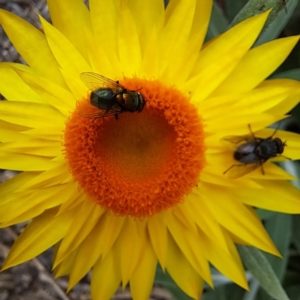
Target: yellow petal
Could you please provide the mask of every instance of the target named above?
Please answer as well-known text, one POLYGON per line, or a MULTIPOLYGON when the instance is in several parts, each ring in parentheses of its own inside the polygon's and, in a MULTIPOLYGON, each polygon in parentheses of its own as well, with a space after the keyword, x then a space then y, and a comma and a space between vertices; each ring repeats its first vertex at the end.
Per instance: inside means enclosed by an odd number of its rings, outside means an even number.
POLYGON ((0 188, 1 197, 3 197, 2 201, 0 201, 0 213, 3 212, 3 209, 1 209, 1 205, 3 205, 5 196, 11 194, 11 192, 16 190, 16 189, 24 184, 29 180, 31 180, 36 177, 35 176, 39 174, 39 172, 23 172, 19 174, 18 174, 9 180, 5 181, 6 182, 1 183, 0 188))
POLYGON ((272 108, 269 111, 268 109, 268 113, 279 114, 283 112, 284 111, 288 112, 292 110, 294 107, 298 105, 300 96, 300 89, 298 90, 292 94, 286 97, 285 101, 272 108))
POLYGON ((24 191, 28 189, 41 189, 47 187, 55 186, 66 183, 70 183, 73 182, 73 178, 69 172, 66 165, 65 161, 62 161, 56 164, 53 164, 53 167, 45 171, 35 175, 34 177, 29 179, 22 185, 17 188, 16 191, 24 191))
POLYGON ((257 131, 258 129, 269 126, 269 125, 288 117, 284 115, 275 116, 277 115, 263 113, 259 114, 253 114, 245 112, 238 116, 238 113, 233 117, 234 114, 230 116, 226 114, 218 118, 218 120, 213 119, 208 122, 206 128, 207 132, 213 132, 211 133, 217 132, 224 135, 222 137, 233 135, 249 135, 249 129, 248 124, 251 124, 251 128, 253 132, 257 131), (219 125, 222 124, 222 126, 219 125))
MULTIPOLYGON (((296 94, 300 87, 293 88, 280 83, 276 85, 272 85, 265 87, 258 88, 247 93, 234 95, 227 95, 216 97, 211 98, 207 101, 203 101, 199 106, 199 111, 204 115, 206 120, 212 119, 220 116, 222 111, 230 106, 232 114, 238 113, 238 115, 245 114, 250 114, 255 113, 259 114, 263 112, 270 111, 274 107, 283 102, 284 106, 286 106, 286 99, 289 94, 292 94, 296 99, 296 94), (249 107, 248 103, 251 103, 251 106, 249 107)), ((285 110, 280 113, 281 114, 289 111, 285 110)))
MULTIPOLYGON (((75 106, 76 100, 71 92, 68 90, 59 86, 51 81, 47 80, 35 75, 31 74, 27 72, 17 70, 17 72, 22 79, 30 86, 32 90, 36 92, 41 98, 46 103, 52 106, 61 112, 64 116, 68 116, 75 106)), ((27 98, 27 102, 30 98, 27 98)))
POLYGON ((213 4, 213 0, 207 0, 205 1, 197 1, 196 3, 195 16, 193 22, 193 24, 191 30, 190 37, 197 36, 197 37, 201 43, 202 44, 205 38, 210 20, 211 13, 213 4))
POLYGON ((158 34, 155 29, 149 35, 147 39, 147 43, 145 45, 145 49, 143 52, 143 58, 140 69, 141 75, 142 76, 146 76, 149 78, 157 78, 159 74, 160 64, 159 66, 160 59, 159 55, 160 51, 157 46, 158 40, 158 34))
POLYGON ((129 0, 128 3, 129 8, 132 15, 132 18, 137 26, 136 27, 137 31, 138 31, 141 48, 144 49, 146 44, 148 43, 148 39, 154 29, 157 33, 161 29, 164 23, 164 5, 163 1, 159 0, 147 0, 141 1, 129 0))
POLYGON ((121 279, 120 267, 118 264, 118 258, 114 251, 111 251, 104 260, 99 259, 95 265, 92 272, 91 289, 92 298, 94 299, 109 300, 114 294, 120 283, 121 279), (101 281, 101 288, 99 288, 99 284, 101 281))
POLYGON ((265 189, 263 194, 255 193, 255 191, 248 189, 246 189, 242 200, 245 204, 269 210, 292 214, 300 214, 300 193, 298 189, 297 189, 288 182, 276 181, 277 182, 265 180, 262 184, 265 189))
POLYGON ((206 257, 212 264, 218 270, 227 277, 248 291, 248 285, 244 270, 243 265, 235 247, 229 234, 224 231, 223 233, 226 240, 228 244, 229 253, 224 251, 218 247, 218 242, 213 239, 213 237, 209 237, 204 234, 200 232, 200 239, 205 246, 201 248, 203 252, 206 257))
POLYGON ((50 124, 56 124, 54 123, 62 124, 65 120, 64 116, 59 112, 51 106, 44 104, 39 104, 30 102, 26 102, 14 101, 15 102, 7 101, 0 101, 0 118, 1 120, 20 125, 34 128, 37 127, 41 128, 46 127, 50 124))
POLYGON ((262 250, 276 255, 278 252, 270 238, 263 227, 259 219, 248 210, 250 209, 245 206, 237 199, 228 194, 226 189, 216 186, 207 184, 202 186, 202 190, 201 194, 207 205, 210 209, 216 220, 219 220, 220 224, 229 231, 247 241, 249 244, 262 250))
POLYGON ((141 49, 136 25, 128 8, 124 5, 120 11, 119 20, 118 37, 117 42, 118 40, 118 44, 120 63, 124 71, 125 76, 132 76, 139 72, 141 62, 142 58, 141 49))
POLYGON ((94 33, 95 36, 94 39, 100 41, 102 47, 107 56, 111 56, 114 61, 114 54, 116 57, 116 53, 118 53, 118 49, 117 44, 118 36, 119 12, 119 1, 106 1, 106 2, 95 0, 89 0, 90 10, 90 15, 94 33))
POLYGON ((16 193, 11 195, 10 200, 6 207, 3 205, 6 212, 3 218, 3 222, 0 227, 5 227, 13 225, 27 221, 32 219, 41 214, 46 210, 57 206, 61 204, 64 200, 64 199, 68 200, 71 191, 71 195, 73 190, 74 190, 74 185, 63 185, 42 189, 44 190, 33 190, 29 192, 16 193))
POLYGON ((69 72, 68 70, 61 69, 61 72, 63 76, 68 87, 73 94, 76 99, 82 99, 83 97, 87 97, 88 91, 88 89, 80 78, 80 73, 76 73, 76 75, 73 71, 69 72))
POLYGON ((69 226, 72 219, 72 212, 67 213, 59 216, 55 216, 58 209, 52 209, 45 212, 33 220, 21 234, 16 241, 12 247, 6 259, 2 270, 6 269, 13 266, 20 264, 31 259, 35 257, 62 239, 65 233, 69 226))
POLYGON ((148 219, 148 229, 152 246, 160 264, 163 270, 164 268, 165 270, 166 263, 167 241, 168 241, 167 236, 167 228, 164 219, 164 214, 158 215, 160 216, 155 215, 148 219))
POLYGON ((260 83, 257 88, 269 88, 276 87, 280 89, 282 91, 294 90, 298 90, 300 87, 300 82, 295 80, 283 78, 279 79, 272 79, 266 80, 260 83))
POLYGON ((68 40, 64 35, 53 26, 40 16, 40 20, 44 30, 48 44, 60 67, 61 68, 69 72, 74 74, 74 76, 81 73, 90 71, 90 67, 82 56, 72 44, 68 40))
POLYGON ((81 28, 86 27, 91 30, 91 22, 88 9, 82 0, 66 0, 62 1, 52 0, 48 0, 47 2, 49 10, 53 24, 77 49, 87 60, 88 56, 87 50, 85 46, 84 39, 84 32, 81 28))
POLYGON ((172 61, 164 71, 160 77, 163 78, 164 82, 168 83, 172 85, 176 85, 180 86, 184 84, 188 78, 192 70, 199 55, 199 50, 201 46, 198 36, 194 38, 183 42, 174 54, 174 57, 170 56, 170 60, 172 61))
POLYGON ((188 0, 184 1, 171 1, 167 7, 166 12, 167 18, 165 27, 160 34, 160 40, 157 46, 160 50, 159 57, 160 55, 160 75, 162 79, 164 70, 170 65, 172 64, 174 59, 178 57, 177 52, 180 48, 185 46, 188 39, 190 35, 190 31, 193 23, 194 15, 196 4, 196 0, 188 0))
POLYGON ((113 78, 113 80, 117 76, 122 73, 120 69, 121 67, 115 64, 113 69, 112 65, 113 65, 110 59, 110 58, 105 52, 102 46, 101 45, 101 41, 95 40, 94 35, 90 31, 85 28, 84 27, 85 45, 88 50, 89 56, 89 64, 91 65, 93 72, 101 74, 108 78, 113 78))
MULTIPOLYGON (((156 271, 157 260, 150 243, 142 242, 142 248, 140 252, 137 266, 131 277, 130 282, 130 289, 134 300, 135 299, 143 299, 147 300, 148 299, 152 289, 156 271)), ((143 238, 147 239, 150 238, 146 236, 143 238)))
POLYGON ((0 151, 4 151, 10 153, 14 156, 14 153, 27 154, 39 156, 49 157, 53 157, 60 154, 61 150, 60 148, 61 142, 52 140, 48 140, 39 138, 21 138, 19 139, 21 140, 8 143, 4 143, 0 144, 0 151))
POLYGON ((48 124, 50 125, 46 127, 48 128, 41 128, 25 129, 21 130, 23 135, 26 135, 32 137, 38 137, 42 136, 46 139, 51 140, 62 140, 63 130, 64 129, 62 125, 56 124, 58 125, 52 124, 48 124))
POLYGON ((58 215, 67 211, 75 209, 76 208, 77 210, 79 206, 82 205, 83 202, 86 201, 86 196, 84 192, 82 191, 78 191, 77 185, 75 185, 73 186, 77 188, 76 191, 73 193, 69 193, 70 195, 69 199, 66 199, 59 208, 58 215))
MULTIPOLYGON (((212 1, 208 0, 209 1, 196 1, 195 11, 194 13, 193 22, 191 27, 189 39, 182 43, 181 47, 178 47, 177 51, 174 51, 174 57, 169 57, 169 59, 172 63, 171 62, 166 70, 165 68, 162 78, 168 82, 172 84, 181 85, 185 82, 194 67, 196 61, 199 55, 199 51, 206 35, 207 29, 209 23, 212 6, 212 1)), ((174 5, 177 1, 172 1, 172 3, 169 3, 170 7, 174 5)), ((169 10, 175 10, 172 8, 169 10)))
POLYGON ((239 63, 244 56, 255 41, 267 18, 269 12, 266 12, 244 21, 235 26, 228 31, 218 37, 210 43, 200 52, 198 60, 193 73, 193 78, 181 87, 186 91, 192 90, 197 94, 198 102, 199 103, 214 91, 221 82, 225 80, 239 63))
POLYGON ((21 133, 20 132, 27 129, 26 127, 10 123, 0 120, 0 138, 1 142, 11 142, 17 140, 18 140, 24 137, 25 136, 21 133))
POLYGON ((194 299, 199 299, 202 293, 204 283, 202 278, 188 262, 184 254, 180 250, 174 240, 170 237, 168 241, 167 265, 167 270, 170 275, 179 287, 189 296, 194 299))
MULTIPOLYGON (((102 244, 106 242, 102 237, 101 232, 103 229, 101 228, 103 224, 100 219, 93 229, 91 230, 89 234, 86 238, 79 246, 76 255, 76 262, 73 266, 70 273, 70 278, 68 288, 68 290, 72 289, 84 275, 88 273, 91 268, 95 265, 96 261, 100 258, 102 252, 98 250, 102 248, 102 244), (86 259, 82 259, 83 256, 86 259)), ((58 267, 61 265, 59 263, 58 267)), ((67 258, 68 259, 69 255, 67 258)))
POLYGON ((218 95, 230 93, 234 90, 236 94, 249 91, 258 85, 274 71, 286 58, 299 40, 299 36, 289 37, 275 40, 254 48, 247 53, 230 75, 216 90, 212 95, 218 95))
POLYGON ((200 229, 204 232, 209 236, 214 236, 219 243, 219 247, 223 249, 223 251, 228 251, 227 244, 224 238, 223 233, 219 224, 215 222, 214 218, 209 209, 205 206, 205 202, 201 202, 201 196, 191 193, 186 199, 184 204, 189 212, 189 216, 196 222, 200 229))
POLYGON ((1 79, 0 82, 0 86, 1 94, 8 100, 27 101, 39 103, 43 103, 44 101, 39 95, 30 88, 11 67, 10 65, 4 63, 0 63, 0 75, 1 79))
MULTIPOLYGON (((194 232, 190 230, 184 231, 180 222, 170 214, 167 220, 168 229, 177 245, 185 258, 186 264, 190 264, 197 273, 212 287, 212 281, 209 267, 208 262, 203 255, 200 253, 196 255, 193 248, 194 244, 191 244, 187 242, 186 234, 190 234, 194 237, 189 239, 190 242, 193 239, 199 239, 198 232, 194 233, 194 232)), ((168 241, 169 243, 172 238, 169 238, 168 241)))
MULTIPOLYGON (((261 188, 261 186, 256 182, 250 179, 244 180, 242 178, 238 178, 234 180, 230 179, 222 173, 226 170, 226 168, 230 167, 230 161, 229 163, 226 159, 223 162, 221 167, 215 159, 213 158, 221 156, 220 154, 216 155, 207 155, 207 161, 211 161, 215 164, 213 165, 208 165, 205 169, 205 173, 201 174, 201 181, 198 185, 200 192, 201 190, 201 182, 205 182, 214 184, 230 188, 232 187, 235 188, 249 187, 250 188, 261 188)), ((231 157, 233 153, 231 152, 231 157)))
POLYGON ((53 163, 50 159, 45 157, 27 154, 17 153, 12 154, 12 153, 4 151, 3 150, 1 154, 0 152, 0 168, 9 170, 20 171, 43 171, 49 168, 53 167, 53 163))
POLYGON ((66 86, 60 72, 56 61, 48 46, 47 42, 43 33, 19 17, 5 10, 0 10, 0 21, 3 28, 17 50, 28 64, 35 72, 56 83, 61 86, 66 86), (27 38, 21 38, 19 37, 26 37, 27 38))
POLYGON ((60 263, 63 260, 74 250, 76 249, 94 227, 100 218, 103 213, 103 211, 98 205, 91 201, 87 200, 88 201, 83 202, 80 208, 77 208, 70 227, 60 245, 56 258, 56 264, 60 263))
POLYGON ((123 288, 125 288, 130 279, 133 272, 136 267, 140 256, 142 245, 144 241, 142 237, 145 233, 145 231, 140 235, 139 231, 140 227, 145 228, 145 222, 143 221, 134 220, 131 218, 126 218, 122 229, 114 247, 119 259, 119 267, 121 270, 121 276, 122 284, 123 288), (134 245, 134 247, 131 246, 134 245))
MULTIPOLYGON (((54 268, 53 267, 54 276, 55 278, 69 275, 73 268, 77 263, 76 259, 77 251, 78 250, 75 250, 59 264, 59 265, 54 268)), ((55 249, 59 248, 56 246, 60 244, 61 243, 57 243, 54 248, 55 249)))
MULTIPOLYGON (((99 253, 103 254, 102 255, 102 259, 105 259, 106 257, 110 252, 115 251, 113 247, 115 243, 118 238, 123 227, 124 222, 126 221, 126 217, 116 217, 111 215, 109 211, 105 215, 103 215, 100 221, 102 225, 100 227, 101 230, 99 230, 98 234, 104 242, 100 244, 102 245, 98 248, 99 253)), ((121 276, 120 279, 121 281, 121 276)))
POLYGON ((262 167, 264 171, 263 175, 262 172, 261 168, 258 168, 254 171, 249 174, 249 178, 250 177, 254 179, 267 180, 297 180, 297 178, 293 176, 288 173, 283 169, 270 161, 270 162, 265 163, 262 167))

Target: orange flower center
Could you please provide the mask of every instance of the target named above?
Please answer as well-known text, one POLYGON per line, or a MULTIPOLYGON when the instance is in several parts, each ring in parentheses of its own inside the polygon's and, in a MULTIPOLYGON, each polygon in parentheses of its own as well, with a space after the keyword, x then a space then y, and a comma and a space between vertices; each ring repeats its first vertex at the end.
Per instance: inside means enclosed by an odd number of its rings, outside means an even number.
POLYGON ((69 165, 70 171, 88 197, 104 208, 111 210, 117 215, 128 215, 141 218, 146 217, 167 209, 183 201, 184 197, 198 182, 201 171, 205 165, 204 152, 204 133, 202 121, 195 107, 190 103, 188 98, 176 89, 171 87, 166 87, 158 81, 148 81, 135 78, 133 79, 124 79, 121 84, 130 90, 139 90, 146 102, 144 109, 140 112, 125 112, 118 115, 118 121, 113 115, 99 118, 84 117, 83 111, 87 106, 89 111, 95 113, 102 112, 99 108, 90 106, 90 96, 78 102, 76 109, 67 122, 65 132, 65 155, 69 165))

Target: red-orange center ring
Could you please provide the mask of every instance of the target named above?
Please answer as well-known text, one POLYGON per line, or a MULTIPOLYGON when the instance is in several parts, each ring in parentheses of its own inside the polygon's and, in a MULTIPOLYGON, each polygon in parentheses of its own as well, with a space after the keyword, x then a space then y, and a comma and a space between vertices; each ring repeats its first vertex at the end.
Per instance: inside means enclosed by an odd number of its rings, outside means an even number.
MULTIPOLYGON (((119 115, 118 121, 114 116, 93 119, 82 117, 81 113, 83 106, 90 106, 89 99, 82 99, 66 124, 64 140, 66 158, 75 181, 77 181, 88 197, 104 208, 112 210, 116 215, 128 215, 141 218, 149 216, 171 207, 182 201, 184 197, 198 182, 201 171, 205 165, 204 131, 202 121, 195 107, 190 103, 188 98, 175 88, 165 86, 158 81, 148 81, 135 78, 122 80, 122 85, 131 90, 139 90, 145 99, 146 104, 142 112, 125 112, 119 115)), ((90 109, 98 111, 96 107, 90 109)))

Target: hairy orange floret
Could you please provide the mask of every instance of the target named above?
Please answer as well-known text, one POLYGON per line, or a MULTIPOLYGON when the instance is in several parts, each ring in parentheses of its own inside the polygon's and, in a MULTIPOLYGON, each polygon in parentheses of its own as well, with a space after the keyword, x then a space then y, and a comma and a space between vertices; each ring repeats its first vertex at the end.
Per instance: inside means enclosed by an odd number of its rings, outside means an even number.
POLYGON ((67 122, 64 136, 65 154, 72 175, 89 198, 104 208, 112 211, 117 215, 143 218, 167 209, 183 201, 185 197, 198 182, 200 174, 205 165, 204 129, 201 118, 193 105, 189 102, 189 98, 173 87, 166 87, 158 81, 151 81, 134 78, 135 79, 125 79, 121 82, 127 89, 139 91, 145 99, 146 104, 142 112, 137 113, 125 112, 119 115, 118 121, 112 116, 101 118, 87 118, 82 116, 81 111, 88 106, 91 111, 99 109, 90 105, 89 97, 78 102, 77 107, 67 122))

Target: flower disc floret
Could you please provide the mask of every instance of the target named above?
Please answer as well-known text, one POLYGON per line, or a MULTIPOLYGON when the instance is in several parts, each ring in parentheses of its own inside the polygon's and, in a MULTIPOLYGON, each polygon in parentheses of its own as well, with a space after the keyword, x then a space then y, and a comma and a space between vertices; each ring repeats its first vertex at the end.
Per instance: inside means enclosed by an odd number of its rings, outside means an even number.
POLYGON ((89 96, 79 101, 76 109, 66 123, 65 137, 64 141, 65 149, 65 155, 74 178, 89 197, 103 208, 112 210, 116 215, 129 215, 141 218, 147 217, 173 206, 182 201, 192 188, 197 185, 201 171, 205 165, 204 152, 204 131, 201 118, 193 105, 189 102, 189 98, 173 87, 166 87, 158 81, 140 80, 136 79, 125 79, 121 83, 129 90, 140 90, 146 102, 144 110, 138 113, 131 113, 127 112, 120 114, 117 121, 114 116, 99 118, 91 118, 83 117, 81 112, 88 108, 96 113, 98 108, 91 106, 89 96))

